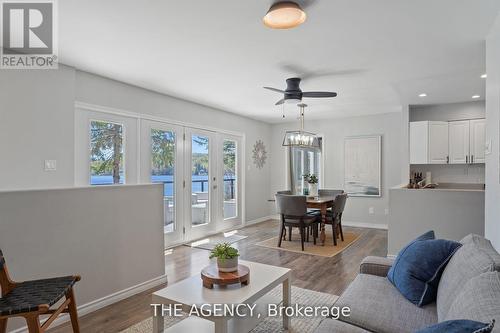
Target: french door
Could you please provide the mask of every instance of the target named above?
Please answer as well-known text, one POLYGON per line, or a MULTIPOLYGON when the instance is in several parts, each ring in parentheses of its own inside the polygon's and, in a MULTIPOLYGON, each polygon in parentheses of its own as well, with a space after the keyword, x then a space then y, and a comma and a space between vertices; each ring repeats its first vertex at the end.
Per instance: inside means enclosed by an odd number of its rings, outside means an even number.
POLYGON ((163 184, 163 220, 165 244, 167 246, 181 242, 184 237, 184 229, 183 194, 184 190, 183 186, 184 170, 184 128, 182 127, 154 121, 145 120, 141 120, 141 134, 140 175, 142 183, 159 183, 163 184))
POLYGON ((199 238, 208 235, 216 230, 218 181, 216 152, 217 144, 215 132, 207 131, 199 129, 185 128, 185 181, 186 185, 185 189, 185 214, 187 218, 185 225, 186 235, 186 240, 190 240, 199 238))
POLYGON ((242 189, 240 177, 242 173, 241 154, 241 137, 233 136, 200 129, 178 126, 156 121, 141 120, 140 178, 142 182, 163 183, 163 196, 164 228, 165 246, 169 247, 182 242, 202 238, 212 233, 236 226, 242 222, 242 189))

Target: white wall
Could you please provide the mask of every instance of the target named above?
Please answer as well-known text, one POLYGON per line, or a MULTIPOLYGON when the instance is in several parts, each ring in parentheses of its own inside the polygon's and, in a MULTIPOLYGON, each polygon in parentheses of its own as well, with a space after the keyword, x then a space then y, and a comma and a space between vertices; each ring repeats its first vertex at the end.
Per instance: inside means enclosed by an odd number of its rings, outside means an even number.
POLYGON ((427 165, 411 165, 411 173, 419 172, 422 173, 424 178, 427 171, 431 171, 432 181, 434 183, 462 183, 485 184, 485 168, 484 164, 462 165, 457 164, 453 165, 445 165, 429 164, 427 165))
POLYGON ((73 108, 75 93, 75 70, 61 65, 59 70, 2 70, 0 74, 0 157, 0 189, 37 188, 43 188, 69 186, 73 185, 74 154, 73 149, 74 144, 73 123, 74 115, 73 108), (52 159, 57 160, 57 172, 44 172, 44 159, 52 159))
MULTIPOLYGON (((80 316, 92 308, 92 302, 151 280, 157 279, 156 285, 165 282, 165 265, 163 251, 163 214, 162 185, 135 185, 58 189, 27 191, 0 192, 0 245, 4 253, 11 276, 16 281, 80 274, 83 278, 75 287, 78 306, 83 307, 80 316)), ((17 321, 8 327, 18 327, 26 323, 17 321)))
MULTIPOLYGON (((324 135, 324 188, 343 188, 344 178, 344 137, 351 136, 378 134, 382 135, 382 198, 349 197, 343 218, 346 224, 356 224, 360 225, 367 224, 382 227, 386 226, 388 218, 385 211, 389 206, 388 189, 401 183, 401 172, 406 166, 402 165, 404 160, 401 155, 403 143, 402 113, 388 113, 379 115, 315 121, 308 121, 306 116, 306 130, 324 135), (369 214, 369 207, 374 207, 374 215, 369 214)), ((276 191, 286 189, 287 184, 285 170, 286 148, 281 146, 284 133, 287 130, 297 129, 300 124, 296 121, 292 123, 279 124, 272 126, 271 185, 271 192, 269 196, 272 197, 276 191)))
POLYGON ((491 140, 492 144, 492 153, 486 156, 486 177, 485 220, 485 236, 491 240, 496 249, 500 251, 500 181, 499 177, 500 169, 499 161, 500 143, 499 139, 500 113, 500 15, 487 39, 486 48, 486 64, 488 77, 486 87, 486 107, 487 129, 487 140, 491 140))
POLYGON ((485 118, 485 101, 472 101, 470 102, 456 103, 433 105, 416 105, 410 106, 410 121, 443 121, 464 120, 478 118, 485 118))
POLYGON ((268 124, 150 91, 80 71, 61 65, 59 70, 17 71, 2 71, 0 78, 0 152, 3 163, 0 163, 0 190, 11 189, 48 188, 74 186, 74 101, 83 102, 166 118, 240 133, 246 136, 245 158, 247 167, 246 174, 246 220, 252 220, 269 215, 272 206, 267 202, 269 187, 269 163, 262 169, 258 169, 252 164, 251 153, 253 145, 257 139, 261 139, 269 147, 271 138, 268 124), (57 171, 43 171, 43 163, 45 159, 57 159, 57 171))

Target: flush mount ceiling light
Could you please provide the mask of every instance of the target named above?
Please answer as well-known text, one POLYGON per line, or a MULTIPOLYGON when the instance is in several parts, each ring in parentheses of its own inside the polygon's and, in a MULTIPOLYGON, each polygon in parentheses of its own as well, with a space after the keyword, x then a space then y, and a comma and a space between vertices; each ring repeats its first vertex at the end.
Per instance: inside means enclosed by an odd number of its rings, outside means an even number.
POLYGON ((482 76, 481 74, 481 78, 485 79, 486 77, 487 79, 487 74, 483 74, 482 76))
POLYGON ((306 19, 306 14, 298 4, 294 2, 290 1, 280 1, 272 5, 263 19, 264 24, 268 27, 274 29, 288 29, 293 28, 303 23, 306 19))
POLYGON ((473 94, 472 99, 479 99, 480 97, 480 95, 474 95, 473 94))
POLYGON ((418 95, 419 97, 424 98, 422 97, 427 97, 427 94, 426 93, 422 93, 418 95))

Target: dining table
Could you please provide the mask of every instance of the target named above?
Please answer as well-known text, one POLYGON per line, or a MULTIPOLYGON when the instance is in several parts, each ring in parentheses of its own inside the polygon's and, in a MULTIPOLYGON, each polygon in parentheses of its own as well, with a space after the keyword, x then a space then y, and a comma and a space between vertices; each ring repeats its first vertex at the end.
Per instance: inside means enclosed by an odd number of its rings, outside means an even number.
POLYGON ((335 196, 320 196, 310 197, 308 196, 306 200, 307 208, 319 209, 321 214, 320 232, 319 239, 319 244, 324 247, 325 243, 326 235, 325 229, 326 221, 326 216, 328 208, 333 207, 335 199, 335 196))
MULTIPOLYGON (((328 208, 333 207, 335 199, 335 196, 307 196, 306 201, 307 208, 315 209, 319 209, 321 216, 320 228, 319 241, 319 245, 324 246, 326 237, 325 227, 326 223, 326 216, 328 208)), ((275 202, 275 199, 270 199, 269 202, 275 202)))

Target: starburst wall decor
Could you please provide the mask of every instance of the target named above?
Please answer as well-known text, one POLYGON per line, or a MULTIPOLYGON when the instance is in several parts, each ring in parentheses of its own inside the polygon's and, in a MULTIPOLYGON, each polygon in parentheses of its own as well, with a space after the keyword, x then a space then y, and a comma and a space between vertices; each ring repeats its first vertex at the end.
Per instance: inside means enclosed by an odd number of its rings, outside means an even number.
POLYGON ((256 167, 259 169, 263 168, 265 164, 267 157, 267 152, 264 144, 262 140, 257 140, 253 147, 252 155, 253 161, 256 167))

